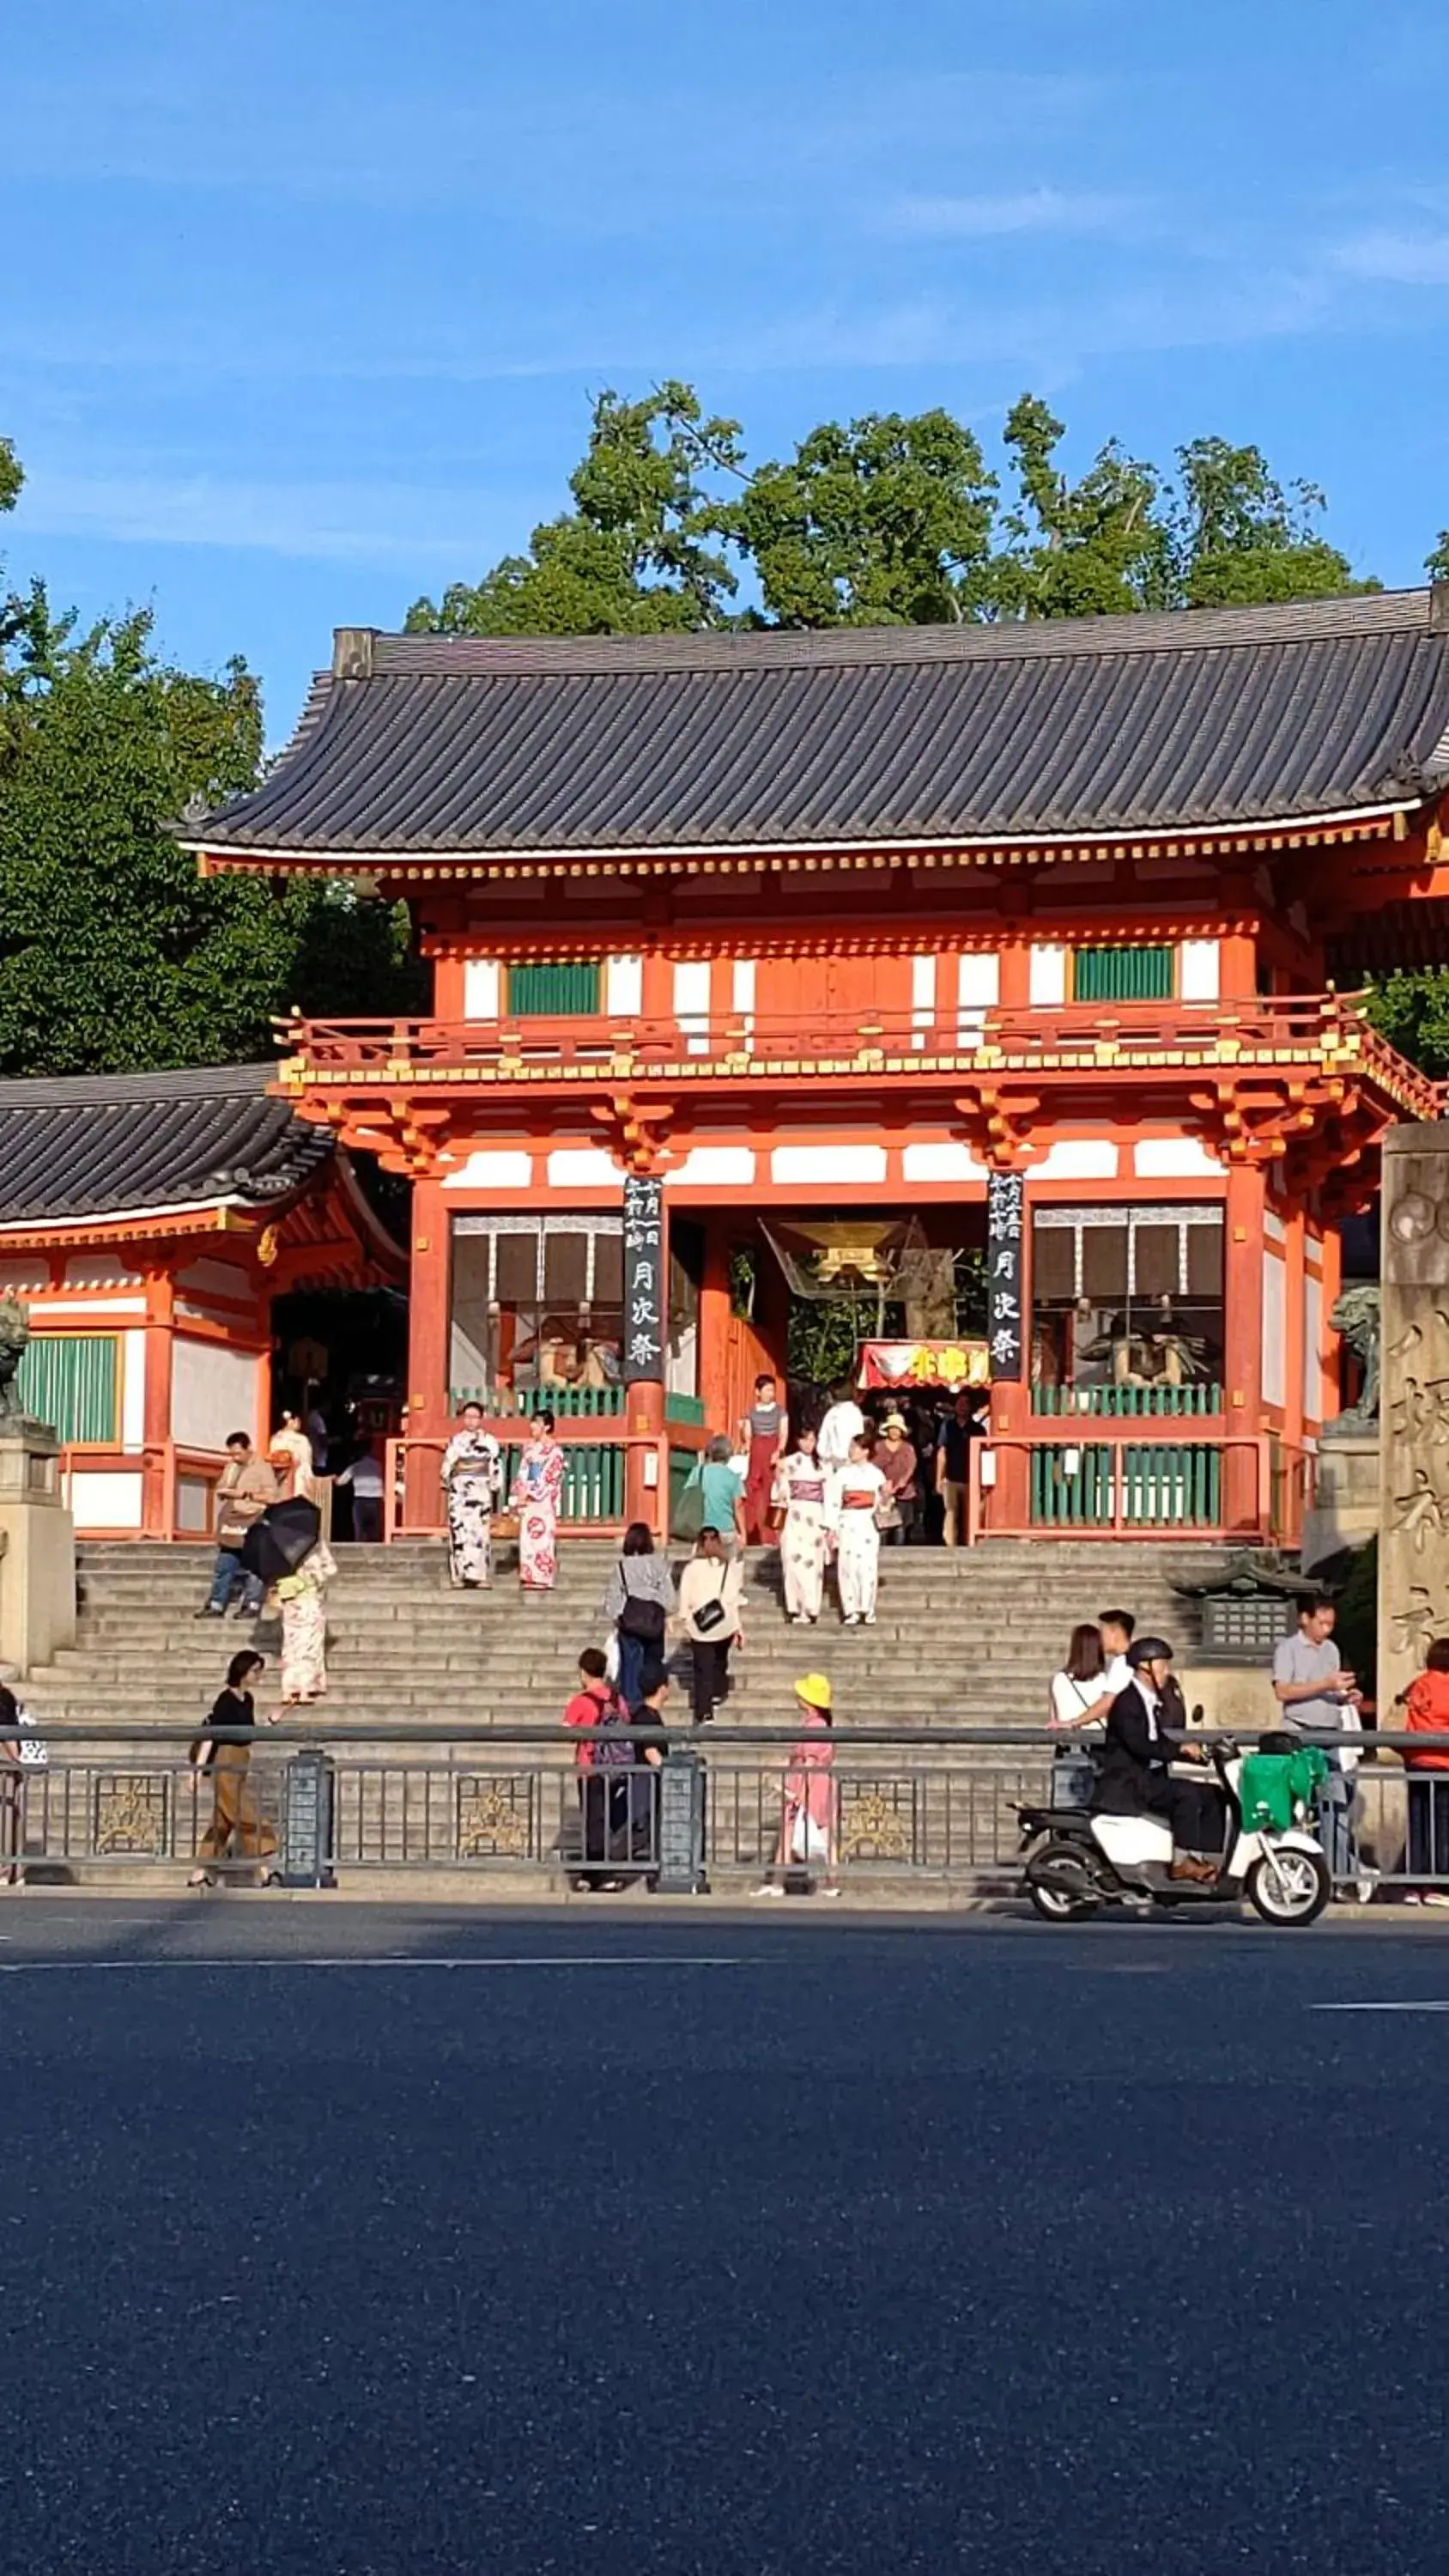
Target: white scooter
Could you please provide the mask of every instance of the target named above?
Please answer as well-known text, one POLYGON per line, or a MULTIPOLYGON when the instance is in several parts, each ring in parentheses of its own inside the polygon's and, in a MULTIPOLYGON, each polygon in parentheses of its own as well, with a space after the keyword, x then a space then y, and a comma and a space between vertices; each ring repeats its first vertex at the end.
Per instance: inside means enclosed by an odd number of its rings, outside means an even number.
POLYGON ((1313 1830, 1311 1813, 1300 1804, 1288 1832, 1244 1831, 1239 1791, 1242 1757, 1238 1744, 1223 1736, 1213 1746, 1209 1760, 1227 1806, 1222 1872, 1211 1884, 1172 1878, 1173 1842, 1167 1822, 1154 1816, 1095 1815, 1081 1808, 1020 1807, 1026 1890, 1037 1916, 1056 1924, 1085 1921, 1107 1905, 1135 1912, 1238 1901, 1244 1892, 1262 1921, 1275 1927, 1303 1927, 1317 1920, 1331 1900, 1333 1883, 1328 1861, 1313 1830))

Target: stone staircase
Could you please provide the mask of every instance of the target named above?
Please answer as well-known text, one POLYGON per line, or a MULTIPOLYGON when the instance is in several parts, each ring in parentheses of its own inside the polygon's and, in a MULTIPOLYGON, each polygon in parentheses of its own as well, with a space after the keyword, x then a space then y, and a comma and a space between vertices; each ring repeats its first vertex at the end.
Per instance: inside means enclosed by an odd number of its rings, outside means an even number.
MULTIPOLYGON (((774 1551, 752 1552, 746 1576, 745 1647, 737 1656, 729 1716, 740 1725, 786 1725, 792 1716, 792 1681, 807 1668, 827 1672, 836 1690, 837 1723, 898 1726, 903 1736, 939 1724, 1037 1725, 1044 1716, 1047 1682, 1077 1621, 1119 1602, 1188 1655, 1199 1639, 1198 1607, 1171 1588, 1221 1567, 1223 1552, 1185 1538, 1184 1543, 989 1542, 973 1551, 885 1550, 877 1627, 845 1631, 830 1604, 815 1630, 792 1629, 782 1616, 774 1551)), ((556 1720, 572 1688, 579 1649, 606 1639, 599 1608, 614 1552, 606 1542, 565 1541, 553 1594, 521 1595, 505 1552, 494 1590, 481 1594, 451 1591, 440 1544, 338 1548, 339 1577, 329 1593, 329 1693, 319 1714, 350 1726, 466 1725, 504 1728, 556 1720)), ((210 1558, 191 1546, 125 1542, 86 1544, 80 1551, 81 1611, 76 1645, 25 1684, 26 1701, 38 1723, 190 1728, 211 1703, 232 1652, 254 1638, 261 1652, 275 1651, 275 1628, 196 1620, 210 1558)))

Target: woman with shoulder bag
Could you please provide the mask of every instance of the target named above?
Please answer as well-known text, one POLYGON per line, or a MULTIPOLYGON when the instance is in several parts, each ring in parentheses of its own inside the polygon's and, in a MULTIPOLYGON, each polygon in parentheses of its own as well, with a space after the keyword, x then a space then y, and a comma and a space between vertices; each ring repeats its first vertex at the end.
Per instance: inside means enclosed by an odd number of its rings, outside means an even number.
MULTIPOLYGON (((211 1780, 213 1791, 213 1819, 196 1847, 202 1864, 225 1861, 234 1843, 246 1858, 264 1861, 276 1852, 277 1838, 273 1828, 259 1818, 249 1784, 250 1742, 215 1743, 210 1732, 192 1743, 188 1757, 198 1774, 211 1780)), ((208 1730, 254 1728, 256 1715, 252 1686, 266 1667, 264 1658, 253 1650, 243 1650, 231 1659, 225 1685, 209 1713, 208 1730)), ((198 1889, 213 1884, 212 1872, 205 1864, 192 1873, 188 1885, 198 1889)))
POLYGON ((1106 1659, 1100 1630, 1093 1623, 1082 1623, 1073 1629, 1064 1666, 1051 1678, 1049 1723, 1053 1732, 1065 1738, 1055 1750, 1050 1802, 1055 1808, 1088 1805, 1097 1774, 1093 1753, 1104 1741, 1103 1705, 1108 1693, 1106 1659))
POLYGON ((740 1643, 740 1606, 742 1567, 739 1558, 728 1553, 717 1529, 707 1525, 700 1534, 695 1553, 684 1568, 679 1587, 678 1616, 691 1648, 691 1703, 694 1722, 699 1725, 711 1719, 728 1691, 728 1663, 731 1646, 740 1643))
POLYGON ((603 1615, 612 1621, 617 1654, 615 1680, 620 1699, 631 1709, 641 1697, 644 1666, 662 1661, 668 1620, 676 1608, 675 1590, 667 1557, 656 1553, 652 1533, 644 1522, 635 1522, 626 1530, 620 1556, 612 1572, 603 1605, 603 1615))

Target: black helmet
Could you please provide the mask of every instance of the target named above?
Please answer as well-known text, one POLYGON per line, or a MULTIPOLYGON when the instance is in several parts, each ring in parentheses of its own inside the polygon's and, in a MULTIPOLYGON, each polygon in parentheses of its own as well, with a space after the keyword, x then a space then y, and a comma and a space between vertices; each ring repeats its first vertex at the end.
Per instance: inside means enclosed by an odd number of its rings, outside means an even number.
POLYGON ((1160 1637, 1138 1638, 1127 1650, 1126 1661, 1131 1669, 1136 1670, 1149 1662, 1162 1660, 1170 1663, 1173 1659, 1173 1647, 1160 1637))

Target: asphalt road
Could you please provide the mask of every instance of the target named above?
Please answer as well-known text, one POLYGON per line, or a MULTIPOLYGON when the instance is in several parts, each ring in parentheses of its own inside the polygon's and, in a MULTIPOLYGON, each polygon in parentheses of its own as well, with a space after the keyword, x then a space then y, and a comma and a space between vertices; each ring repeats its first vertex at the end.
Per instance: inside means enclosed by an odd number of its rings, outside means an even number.
POLYGON ((63 1897, 0 1907, 1 2201, 0 2567, 9 2570, 490 2575, 980 2569, 984 2576, 1193 2576, 1241 2569, 1411 2576, 1449 2564, 1443 2437, 1449 1935, 1330 1924, 1302 1937, 1207 1925, 1056 1932, 1024 1924, 696 1918, 667 1909, 521 1921, 347 1906, 69 1904, 63 1897))

